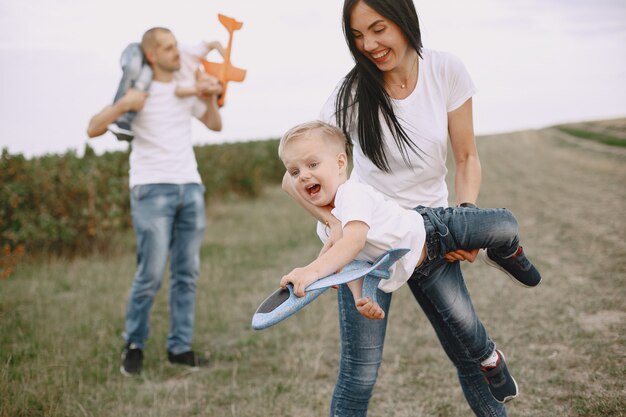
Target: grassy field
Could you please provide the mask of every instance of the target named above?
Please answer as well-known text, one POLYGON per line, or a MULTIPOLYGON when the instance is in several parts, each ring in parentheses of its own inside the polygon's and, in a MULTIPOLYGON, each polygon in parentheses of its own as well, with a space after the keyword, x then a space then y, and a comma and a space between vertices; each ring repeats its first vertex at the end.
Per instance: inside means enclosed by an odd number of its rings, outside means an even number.
POLYGON ((557 128, 568 135, 583 139, 600 143, 606 145, 626 148, 626 119, 611 119, 604 120, 584 122, 559 126, 557 128))
MULTIPOLYGON (((338 330, 336 300, 332 290, 292 318, 264 332, 250 330, 250 317, 260 302, 276 287, 281 274, 312 259, 319 249, 313 223, 275 186, 257 200, 231 199, 209 204, 209 223, 202 251, 202 271, 197 298, 195 349, 211 357, 211 367, 192 374, 166 364, 164 344, 168 328, 167 279, 151 315, 151 333, 141 378, 127 379, 118 372, 124 311, 135 262, 133 235, 120 236, 119 247, 128 249, 114 256, 97 256, 69 261, 58 260, 21 266, 11 278, 0 281, 0 417, 37 416, 123 416, 310 417, 327 415, 338 363, 338 330)), ((626 416, 626 215, 626 156, 585 147, 560 139, 561 132, 549 129, 478 138, 484 175, 480 206, 508 206, 518 217, 525 249, 543 273, 544 283, 532 291, 515 285, 501 273, 480 263, 463 266, 475 307, 492 337, 507 354, 508 364, 520 384, 521 395, 508 406, 509 416, 626 416)), ((394 294, 383 363, 370 409, 370 416, 455 417, 470 415, 453 371, 431 328, 406 287, 394 294)))

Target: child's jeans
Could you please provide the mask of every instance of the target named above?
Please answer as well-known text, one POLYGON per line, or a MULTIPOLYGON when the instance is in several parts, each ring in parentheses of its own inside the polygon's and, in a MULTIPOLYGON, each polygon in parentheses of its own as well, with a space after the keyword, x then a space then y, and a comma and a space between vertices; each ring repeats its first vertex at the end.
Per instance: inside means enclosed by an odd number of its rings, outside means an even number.
POLYGON ((468 250, 475 249, 490 249, 492 253, 504 258, 513 255, 516 251, 519 245, 518 226, 517 221, 510 211, 503 208, 499 209, 491 208, 486 209, 476 208, 430 208, 418 206, 415 210, 423 216, 426 232, 426 239, 427 257, 411 278, 417 280, 427 278, 431 272, 447 262, 443 257, 447 253, 460 249, 468 250))
MULTIPOLYGON (((143 91, 147 91, 152 80, 153 73, 151 68, 146 61, 143 52, 139 43, 130 43, 124 50, 120 59, 120 63, 123 73, 114 99, 114 103, 124 96, 130 87, 143 91)), ((129 130, 136 113, 134 112, 127 112, 116 121, 119 126, 129 130)))

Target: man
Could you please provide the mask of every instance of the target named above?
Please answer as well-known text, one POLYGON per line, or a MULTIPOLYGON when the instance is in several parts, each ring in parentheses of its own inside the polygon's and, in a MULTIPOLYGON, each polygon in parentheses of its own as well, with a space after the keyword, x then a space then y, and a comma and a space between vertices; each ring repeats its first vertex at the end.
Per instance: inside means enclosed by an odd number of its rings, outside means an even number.
POLYGON ((216 99, 223 89, 216 80, 207 76, 197 81, 198 97, 178 98, 175 93, 174 73, 180 69, 181 59, 176 39, 169 29, 153 27, 144 34, 141 45, 147 60, 153 71, 153 80, 147 93, 130 88, 123 97, 94 116, 90 121, 87 133, 91 138, 105 134, 108 126, 128 111, 138 112, 132 126, 135 133, 130 158, 131 213, 137 240, 137 269, 129 296, 125 324, 121 371, 126 376, 139 374, 142 368, 144 344, 149 334, 149 315, 155 296, 161 285, 168 256, 170 255, 171 280, 169 297, 171 326, 166 345, 169 362, 189 366, 194 370, 205 361, 191 349, 194 319, 196 284, 199 274, 199 251, 205 226, 204 191, 192 146, 191 129, 191 116, 195 116, 211 130, 219 131, 223 128, 216 99))

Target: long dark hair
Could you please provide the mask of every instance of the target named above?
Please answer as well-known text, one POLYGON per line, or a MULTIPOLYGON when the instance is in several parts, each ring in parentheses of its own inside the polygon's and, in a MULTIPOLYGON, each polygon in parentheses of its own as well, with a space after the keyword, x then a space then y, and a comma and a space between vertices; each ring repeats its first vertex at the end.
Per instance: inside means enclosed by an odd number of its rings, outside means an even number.
POLYGON ((388 126, 405 162, 409 165, 408 149, 416 153, 421 150, 408 136, 396 118, 389 96, 384 88, 383 73, 368 58, 358 51, 351 29, 351 11, 358 2, 362 1, 381 15, 393 22, 401 29, 409 44, 421 58, 422 43, 418 17, 413 0, 345 0, 343 10, 343 28, 346 41, 356 64, 346 76, 339 89, 335 106, 337 123, 341 128, 351 144, 353 142, 350 133, 355 122, 353 113, 356 105, 357 113, 357 131, 359 143, 364 154, 380 169, 386 172, 390 170, 384 149, 379 110, 388 126))

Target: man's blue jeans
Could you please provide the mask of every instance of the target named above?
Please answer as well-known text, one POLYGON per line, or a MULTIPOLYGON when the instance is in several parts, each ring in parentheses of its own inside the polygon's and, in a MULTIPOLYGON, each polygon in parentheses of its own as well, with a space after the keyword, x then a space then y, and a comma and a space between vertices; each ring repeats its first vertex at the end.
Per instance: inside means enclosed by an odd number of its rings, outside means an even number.
MULTIPOLYGON (((130 87, 143 91, 147 91, 151 83, 153 75, 153 71, 146 61, 143 52, 139 43, 130 43, 124 50, 120 58, 120 63, 123 73, 114 99, 114 103, 124 96, 130 87)), ((136 116, 136 112, 127 112, 119 118, 116 122, 126 129, 130 129, 132 122, 136 116)))
POLYGON ((190 350, 193 332, 196 285, 199 274, 199 252, 206 223, 204 205, 204 187, 200 184, 147 184, 134 186, 131 191, 131 211, 137 242, 137 269, 130 293, 126 316, 124 336, 125 340, 135 344, 142 349, 149 334, 149 315, 156 294, 161 286, 169 254, 171 275, 169 300, 170 310, 170 331, 166 345, 168 351, 177 354, 190 350))
MULTIPOLYGON (((494 399, 490 392, 479 367, 480 362, 490 356, 495 346, 476 314, 462 275, 459 262, 449 263, 442 258, 446 253, 459 249, 491 248, 504 257, 513 254, 518 247, 517 222, 511 212, 504 209, 440 208, 430 209, 421 206, 415 209, 423 215, 426 227, 428 259, 419 267, 407 283, 431 323, 446 353, 455 366, 465 397, 477 417, 503 417, 507 415, 505 407, 494 399)), ((341 285, 338 294, 341 347, 340 367, 331 405, 331 417, 354 417, 367 416, 367 409, 382 358, 385 334, 392 295, 378 290, 378 302, 386 313, 384 320, 376 321, 369 320, 360 315, 355 307, 353 297, 347 286, 341 285)))

